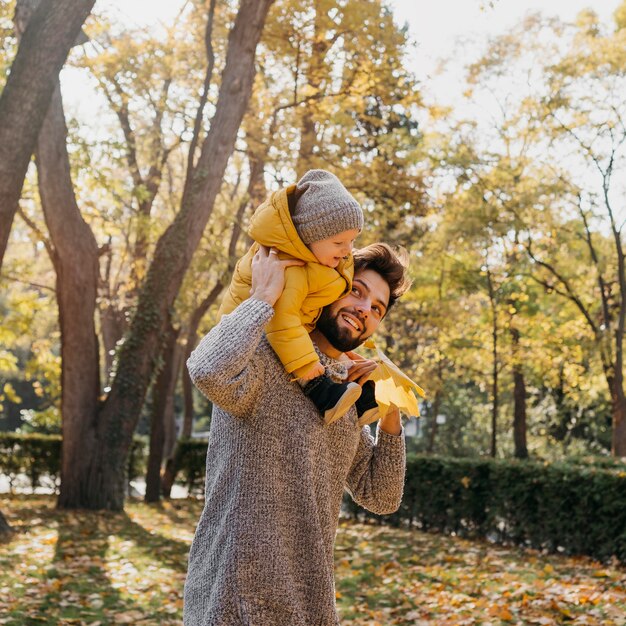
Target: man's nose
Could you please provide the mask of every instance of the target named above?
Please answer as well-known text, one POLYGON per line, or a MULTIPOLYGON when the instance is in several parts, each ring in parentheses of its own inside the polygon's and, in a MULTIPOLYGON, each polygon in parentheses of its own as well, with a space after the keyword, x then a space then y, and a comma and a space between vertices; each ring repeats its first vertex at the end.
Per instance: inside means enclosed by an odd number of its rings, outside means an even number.
POLYGON ((368 298, 367 300, 360 300, 355 307, 358 313, 364 318, 368 317, 371 310, 371 303, 368 298))

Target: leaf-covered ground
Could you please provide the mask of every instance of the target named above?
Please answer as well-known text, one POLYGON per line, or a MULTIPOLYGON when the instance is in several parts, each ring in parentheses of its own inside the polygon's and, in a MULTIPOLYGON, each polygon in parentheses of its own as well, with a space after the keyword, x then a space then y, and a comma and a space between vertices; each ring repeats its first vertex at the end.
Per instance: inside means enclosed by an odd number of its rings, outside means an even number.
MULTIPOLYGON (((342 522, 337 540, 337 602, 345 625, 421 625, 580 624, 614 626, 626 625, 626 569, 585 559, 542 554, 417 532, 342 522)), ((201 508, 200 502, 176 500, 156 507, 130 501, 124 514, 55 511, 51 496, 17 496, 0 499, 0 507, 18 533, 9 544, 0 545, 0 624, 180 624, 187 552, 201 508)))

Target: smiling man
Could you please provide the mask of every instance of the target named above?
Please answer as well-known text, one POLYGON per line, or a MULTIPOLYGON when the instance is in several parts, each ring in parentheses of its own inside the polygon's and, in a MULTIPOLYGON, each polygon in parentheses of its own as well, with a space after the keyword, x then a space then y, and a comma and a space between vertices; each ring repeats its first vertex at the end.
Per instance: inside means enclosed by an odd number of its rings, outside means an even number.
MULTIPOLYGON (((284 287, 284 274, 295 261, 281 260, 262 247, 253 262, 251 296, 207 334, 190 357, 188 365, 193 382, 214 404, 207 456, 206 503, 191 547, 185 593, 184 622, 186 626, 334 626, 339 623, 336 611, 333 571, 333 546, 344 488, 356 502, 377 514, 388 514, 398 509, 402 495, 405 467, 404 437, 398 410, 390 412, 380 421, 374 438, 368 426, 359 427, 355 408, 328 427, 319 420, 317 409, 285 372, 262 332, 284 287)), ((324 309, 311 336, 328 375, 364 384, 376 364, 368 360, 354 360, 352 350, 373 334, 397 298, 408 288, 404 261, 385 244, 375 244, 354 252, 355 269, 352 292, 324 309)))

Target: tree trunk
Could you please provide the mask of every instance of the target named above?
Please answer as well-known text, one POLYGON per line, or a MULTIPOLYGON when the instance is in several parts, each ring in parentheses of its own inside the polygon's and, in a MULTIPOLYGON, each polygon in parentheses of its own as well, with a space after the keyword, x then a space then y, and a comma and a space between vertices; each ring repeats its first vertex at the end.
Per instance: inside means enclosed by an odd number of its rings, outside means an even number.
POLYGON ((177 342, 174 347, 172 357, 171 376, 168 384, 164 420, 165 427, 164 456, 166 462, 172 457, 177 438, 177 429, 175 409, 175 402, 176 388, 179 376, 183 354, 184 354, 183 347, 177 342))
POLYGON ((124 311, 116 308, 112 303, 104 307, 100 307, 100 325, 102 342, 105 357, 104 368, 104 380, 108 382, 113 369, 114 359, 118 343, 124 335, 126 323, 124 311))
POLYGON ((229 39, 228 48, 216 110, 188 188, 183 195, 181 210, 158 242, 127 338, 120 350, 119 363, 110 393, 97 419, 99 446, 90 460, 90 466, 78 479, 83 486, 84 497, 74 499, 68 506, 118 510, 123 509, 126 460, 134 432, 169 320, 169 312, 173 306, 184 276, 210 216, 250 96, 255 72, 255 52, 272 0, 242 0, 229 39))
POLYGON ((626 457, 626 400, 623 387, 623 377, 621 372, 615 371, 614 375, 606 377, 610 389, 612 409, 612 455, 618 457, 626 457))
MULTIPOLYGON (((225 285, 226 280, 221 279, 193 313, 187 331, 187 338, 184 350, 181 355, 183 393, 184 399, 184 411, 183 424, 179 440, 175 443, 172 453, 167 459, 162 479, 162 492, 165 497, 169 497, 177 474, 181 449, 180 439, 188 439, 192 435, 194 414, 193 399, 193 386, 186 367, 186 363, 197 343, 197 331, 203 317, 220 295, 225 285)), ((237 245, 242 234, 241 222, 248 206, 256 207, 265 199, 266 189, 263 178, 265 169, 265 161, 269 148, 270 142, 266 142, 263 148, 262 154, 248 153, 250 168, 250 175, 246 195, 238 208, 228 249, 229 262, 228 267, 228 278, 232 272, 237 258, 236 252, 237 245)))
POLYGON ((13 531, 2 512, 0 510, 0 542, 9 538, 13 531))
POLYGON ((41 2, 30 18, 21 38, 20 44, 0 99, 0 268, 5 253, 13 218, 17 210, 25 175, 61 69, 71 48, 74 44, 84 21, 91 11, 95 0, 58 0, 41 2))
POLYGON ((58 84, 51 98, 49 110, 42 127, 36 152, 40 196, 45 218, 54 247, 54 263, 56 271, 56 288, 61 332, 62 384, 61 404, 63 445, 62 449, 61 486, 58 505, 62 506, 86 495, 80 478, 87 469, 97 449, 96 419, 100 389, 98 343, 94 319, 96 304, 98 273, 98 247, 92 232, 83 219, 75 200, 66 145, 67 133, 60 90, 58 84))
MULTIPOLYGON (((180 436, 167 460, 162 479, 162 492, 165 497, 169 497, 178 471, 181 452, 181 440, 191 438, 193 426, 193 392, 191 380, 186 367, 186 363, 197 342, 197 333, 200 322, 205 313, 215 302, 224 288, 224 281, 219 281, 192 315, 187 332, 187 338, 185 346, 181 353, 182 372, 184 396, 184 414, 183 425, 180 436)), ((233 230, 233 237, 237 236, 238 230, 233 230)))
POLYGON ((436 437, 438 429, 437 416, 439 412, 441 401, 441 390, 437 390, 434 400, 433 405, 433 414, 431 428, 429 435, 429 439, 428 444, 427 451, 430 455, 434 452, 435 444, 436 437))
POLYGON ((164 454, 164 448, 166 437, 166 429, 165 424, 168 401, 170 395, 171 381, 174 375, 174 354, 178 333, 170 323, 166 336, 162 354, 163 365, 153 386, 153 398, 150 425, 150 436, 149 453, 147 465, 145 502, 156 502, 160 500, 161 486, 161 467, 164 454))
POLYGON ((528 457, 527 441, 526 406, 526 391, 524 374, 519 355, 519 348, 520 334, 518 329, 511 327, 511 334, 513 345, 513 369, 514 391, 514 435, 515 457, 524 459, 528 457))
POLYGON ((498 334, 497 309, 491 271, 487 267, 487 281, 491 312, 492 312, 492 408, 491 431, 491 442, 490 453, 491 457, 495 458, 497 454, 497 428, 499 404, 498 369, 498 334))

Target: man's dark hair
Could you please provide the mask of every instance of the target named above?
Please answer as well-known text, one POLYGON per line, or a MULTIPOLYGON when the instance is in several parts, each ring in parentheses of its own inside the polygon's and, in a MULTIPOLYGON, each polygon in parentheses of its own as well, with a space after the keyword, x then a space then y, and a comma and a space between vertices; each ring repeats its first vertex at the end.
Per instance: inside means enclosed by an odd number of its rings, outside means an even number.
POLYGON ((394 249, 384 243, 376 243, 353 251, 355 273, 362 270, 374 270, 389 284, 390 296, 387 308, 387 313, 396 300, 400 297, 411 287, 411 281, 407 275, 408 259, 408 254, 404 248, 394 249))

